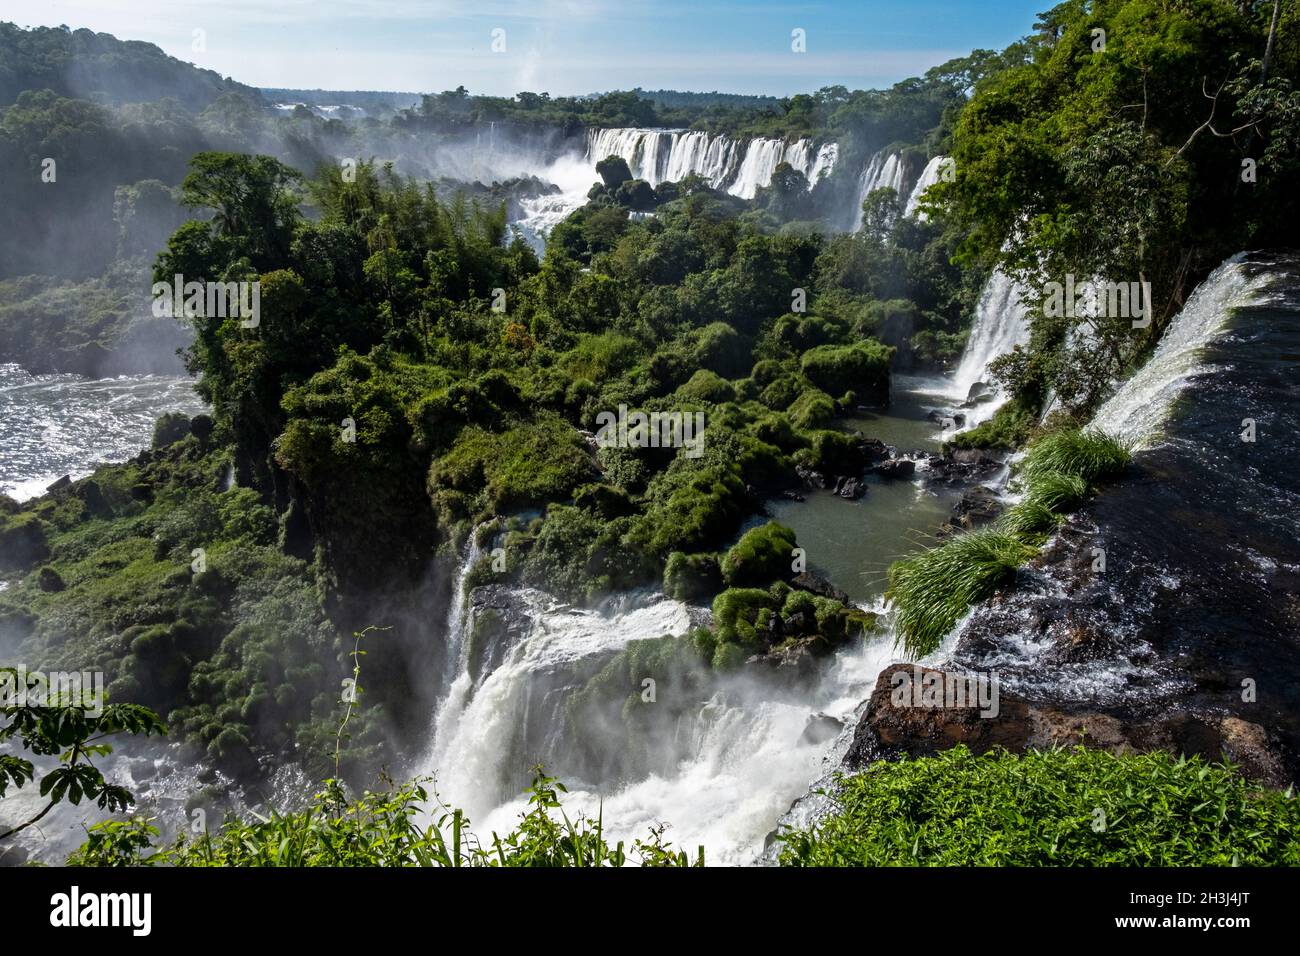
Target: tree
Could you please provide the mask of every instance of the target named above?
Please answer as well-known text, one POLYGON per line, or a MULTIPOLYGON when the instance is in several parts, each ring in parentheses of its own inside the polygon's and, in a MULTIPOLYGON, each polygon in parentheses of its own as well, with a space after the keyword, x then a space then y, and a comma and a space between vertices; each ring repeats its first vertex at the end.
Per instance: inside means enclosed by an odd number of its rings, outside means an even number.
MULTIPOLYGON (((0 717, 6 721, 0 728, 0 743, 17 737, 23 749, 41 756, 58 756, 57 766, 42 775, 38 792, 49 800, 45 807, 31 819, 0 833, 1 841, 35 825, 65 799, 75 805, 85 799, 94 800, 101 809, 113 812, 129 808, 136 801, 127 789, 107 782, 93 761, 112 752, 112 746, 99 742, 120 733, 150 735, 167 731, 159 716, 144 706, 129 704, 107 704, 64 696, 30 702, 24 687, 19 694, 1 699, 0 717)), ((0 798, 6 795, 9 787, 20 788, 35 779, 35 767, 31 761, 11 754, 0 754, 0 798)), ((11 667, 0 669, 7 686, 16 688, 19 680, 27 678, 11 667)))

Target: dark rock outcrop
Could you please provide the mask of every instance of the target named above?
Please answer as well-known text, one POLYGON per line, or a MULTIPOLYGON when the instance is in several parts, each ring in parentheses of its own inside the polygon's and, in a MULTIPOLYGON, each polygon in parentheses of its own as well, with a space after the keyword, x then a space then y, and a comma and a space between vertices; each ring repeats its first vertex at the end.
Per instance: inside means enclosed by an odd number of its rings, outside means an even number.
POLYGON ((928 686, 937 701, 946 689, 963 681, 968 689, 972 686, 967 675, 908 664, 894 664, 881 673, 843 762, 854 770, 874 760, 931 755, 960 744, 979 754, 998 747, 1019 754, 1026 750, 1078 745, 1120 753, 1160 750, 1217 760, 1228 758, 1248 777, 1275 786, 1285 786, 1290 780, 1279 743, 1259 725, 1234 716, 1187 712, 1141 716, 1104 709, 1070 708, 1034 702, 1004 690, 987 690, 978 702, 972 693, 963 700, 949 691, 949 699, 968 706, 927 706, 923 686, 928 686))

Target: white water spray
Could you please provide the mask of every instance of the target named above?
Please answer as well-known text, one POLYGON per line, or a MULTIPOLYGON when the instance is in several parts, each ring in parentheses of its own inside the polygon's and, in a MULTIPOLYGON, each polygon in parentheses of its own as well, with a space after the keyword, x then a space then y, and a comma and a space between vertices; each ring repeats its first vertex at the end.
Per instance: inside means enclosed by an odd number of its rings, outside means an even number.
POLYGON ((1243 265, 1245 254, 1237 254, 1221 265, 1197 288, 1165 332, 1152 356, 1098 411, 1093 420, 1093 426, 1122 439, 1134 442, 1136 447, 1149 447, 1158 442, 1161 428, 1179 394, 1185 389, 1192 378, 1211 370, 1202 360, 1202 347, 1214 340, 1225 330, 1232 309, 1249 303, 1266 279, 1249 277, 1243 265))

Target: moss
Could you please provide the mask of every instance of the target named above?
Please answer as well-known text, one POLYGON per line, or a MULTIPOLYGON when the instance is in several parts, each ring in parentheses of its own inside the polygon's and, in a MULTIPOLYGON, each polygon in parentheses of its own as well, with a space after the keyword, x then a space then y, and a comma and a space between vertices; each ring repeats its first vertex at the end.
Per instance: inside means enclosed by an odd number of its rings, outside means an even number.
POLYGON ((775 522, 769 522, 747 532, 726 554, 721 563, 721 572, 724 583, 730 588, 760 586, 765 586, 775 580, 793 577, 792 565, 796 539, 794 531, 775 522))
POLYGON ((835 413, 835 404, 830 396, 818 389, 810 389, 803 392, 788 408, 789 421, 798 429, 805 430, 820 428, 832 420, 835 413))
POLYGON ((945 448, 974 449, 1013 450, 1027 442, 1037 426, 1036 412, 1014 400, 1000 407, 991 419, 967 431, 959 433, 946 442, 945 448))
POLYGON ((189 435, 191 431, 190 418, 183 413, 175 412, 169 412, 160 417, 155 424, 152 438, 151 447, 155 449, 163 448, 182 440, 189 435))
POLYGON ((670 554, 664 569, 663 587, 666 594, 677 600, 688 601, 711 597, 721 589, 722 583, 719 555, 715 553, 686 554, 678 550, 670 554))
POLYGON ((713 603, 712 610, 718 643, 736 642, 755 645, 758 641, 755 625, 761 611, 772 611, 776 605, 771 595, 767 590, 756 588, 730 588, 717 596, 713 603))
POLYGON ((732 385, 716 373, 708 369, 700 369, 682 386, 676 392, 677 397, 687 402, 704 402, 714 404, 735 400, 735 392, 732 385))
POLYGON ((869 402, 888 405, 890 384, 889 369, 893 349, 870 338, 851 346, 822 345, 804 352, 800 362, 801 372, 818 387, 830 395, 839 395, 853 390, 869 402))
POLYGON ((588 450, 577 431, 556 416, 541 415, 535 421, 495 433, 476 426, 464 429, 448 453, 433 464, 428 475, 431 494, 448 488, 471 496, 480 512, 503 513, 510 509, 567 498, 574 489, 594 476, 595 472, 588 450))

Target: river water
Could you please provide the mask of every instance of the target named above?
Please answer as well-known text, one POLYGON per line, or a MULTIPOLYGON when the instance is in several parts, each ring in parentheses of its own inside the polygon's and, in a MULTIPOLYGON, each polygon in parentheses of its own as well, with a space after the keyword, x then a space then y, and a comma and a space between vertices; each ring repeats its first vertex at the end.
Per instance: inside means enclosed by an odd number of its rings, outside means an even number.
POLYGON ((78 479, 90 473, 98 463, 125 461, 150 444, 154 422, 165 412, 180 411, 192 415, 205 411, 206 406, 193 391, 193 380, 187 376, 129 375, 99 379, 64 373, 34 375, 15 364, 0 364, 0 492, 22 501, 41 494, 49 484, 66 474, 78 479))

